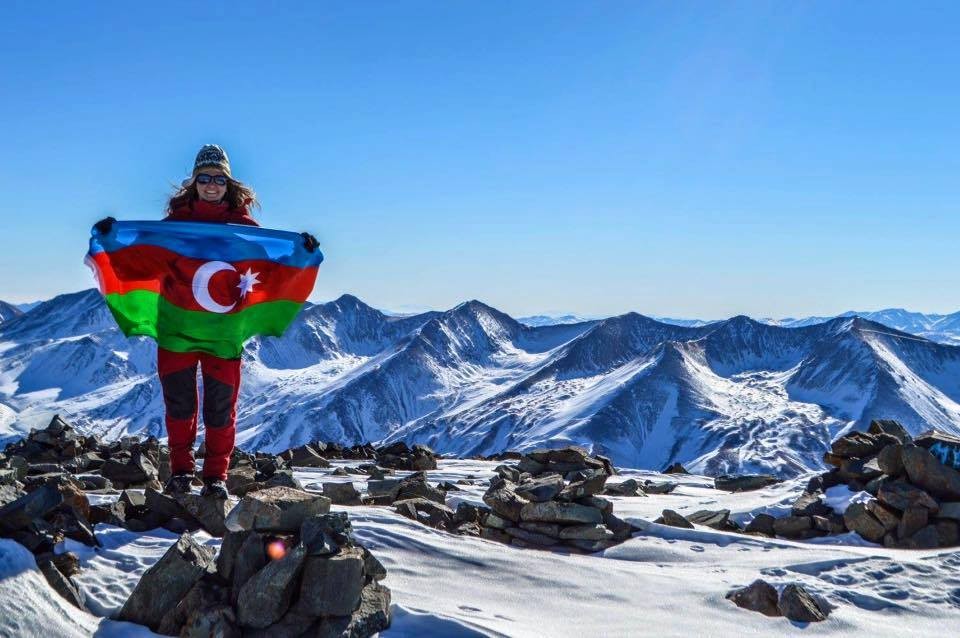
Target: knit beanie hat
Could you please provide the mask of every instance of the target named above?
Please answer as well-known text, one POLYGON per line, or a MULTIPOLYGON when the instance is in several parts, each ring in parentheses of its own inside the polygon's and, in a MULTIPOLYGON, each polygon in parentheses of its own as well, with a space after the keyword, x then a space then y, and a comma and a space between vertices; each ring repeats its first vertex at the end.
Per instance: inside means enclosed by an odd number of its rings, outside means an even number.
POLYGON ((226 176, 230 177, 231 175, 229 159, 224 149, 217 145, 213 144, 207 144, 201 148, 196 157, 193 172, 194 177, 198 173, 200 169, 207 167, 215 167, 221 169, 226 176))

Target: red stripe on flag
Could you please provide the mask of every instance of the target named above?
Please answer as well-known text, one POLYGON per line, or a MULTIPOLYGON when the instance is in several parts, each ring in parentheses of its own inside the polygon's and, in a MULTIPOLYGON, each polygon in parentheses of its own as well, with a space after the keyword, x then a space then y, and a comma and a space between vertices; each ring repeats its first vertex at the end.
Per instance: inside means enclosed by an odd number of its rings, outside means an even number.
POLYGON ((134 290, 147 290, 160 293, 172 304, 187 310, 238 312, 254 304, 268 301, 285 300, 303 303, 313 290, 318 267, 298 268, 266 260, 241 260, 219 268, 211 261, 185 257, 167 249, 148 245, 136 245, 108 253, 104 252, 93 255, 102 282, 103 294, 118 293, 122 294, 134 290), (239 287, 242 277, 252 285, 244 296, 239 287), (207 269, 208 277, 195 277, 203 264, 210 264, 207 269))

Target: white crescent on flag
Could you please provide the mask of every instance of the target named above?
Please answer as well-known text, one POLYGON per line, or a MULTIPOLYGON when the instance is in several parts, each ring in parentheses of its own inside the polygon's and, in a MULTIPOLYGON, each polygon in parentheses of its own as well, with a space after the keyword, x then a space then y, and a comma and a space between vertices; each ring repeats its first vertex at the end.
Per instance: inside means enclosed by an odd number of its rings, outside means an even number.
POLYGON ((209 282, 213 275, 224 270, 237 271, 230 263, 219 261, 212 261, 206 263, 199 267, 194 275, 192 283, 192 288, 194 297, 198 304, 206 310, 211 312, 220 313, 227 313, 235 307, 236 302, 229 305, 222 305, 213 300, 209 291, 209 282))

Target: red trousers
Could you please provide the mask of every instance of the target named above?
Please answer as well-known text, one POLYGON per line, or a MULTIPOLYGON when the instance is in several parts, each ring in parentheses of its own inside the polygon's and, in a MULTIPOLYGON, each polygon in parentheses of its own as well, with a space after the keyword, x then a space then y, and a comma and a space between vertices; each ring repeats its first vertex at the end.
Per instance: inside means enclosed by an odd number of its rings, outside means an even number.
POLYGON ((197 434, 198 412, 197 367, 201 367, 203 382, 203 419, 206 430, 205 438, 206 450, 203 469, 204 477, 225 479, 235 439, 236 404, 240 382, 241 359, 224 359, 205 353, 176 353, 158 347, 158 371, 163 392, 166 414, 166 421, 172 473, 193 473, 195 469, 193 449, 197 434))

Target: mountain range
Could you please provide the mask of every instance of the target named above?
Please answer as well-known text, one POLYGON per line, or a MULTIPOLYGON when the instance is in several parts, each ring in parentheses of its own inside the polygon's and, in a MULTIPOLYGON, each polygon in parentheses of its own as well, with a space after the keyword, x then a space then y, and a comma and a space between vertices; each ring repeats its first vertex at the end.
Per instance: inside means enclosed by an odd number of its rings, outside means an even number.
MULTIPOLYGON (((346 294, 333 302, 306 305, 284 336, 253 339, 247 345, 238 415, 238 444, 243 448, 276 451, 314 440, 424 443, 443 453, 467 455, 577 443, 611 457, 617 465, 657 469, 677 461, 702 474, 766 471, 787 477, 822 467, 822 454, 839 432, 865 428, 872 418, 896 418, 915 434, 932 426, 960 435, 960 348, 919 337, 863 317, 840 317, 797 327, 771 325, 742 316, 698 326, 675 325, 632 313, 600 320, 529 327, 480 301, 468 301, 449 310, 398 317, 385 314, 346 294)), ((129 433, 164 435, 162 398, 155 374, 155 344, 144 338, 126 339, 117 329, 97 290, 60 295, 0 324, 0 439, 16 437, 58 412, 86 430, 117 438, 129 433)))

